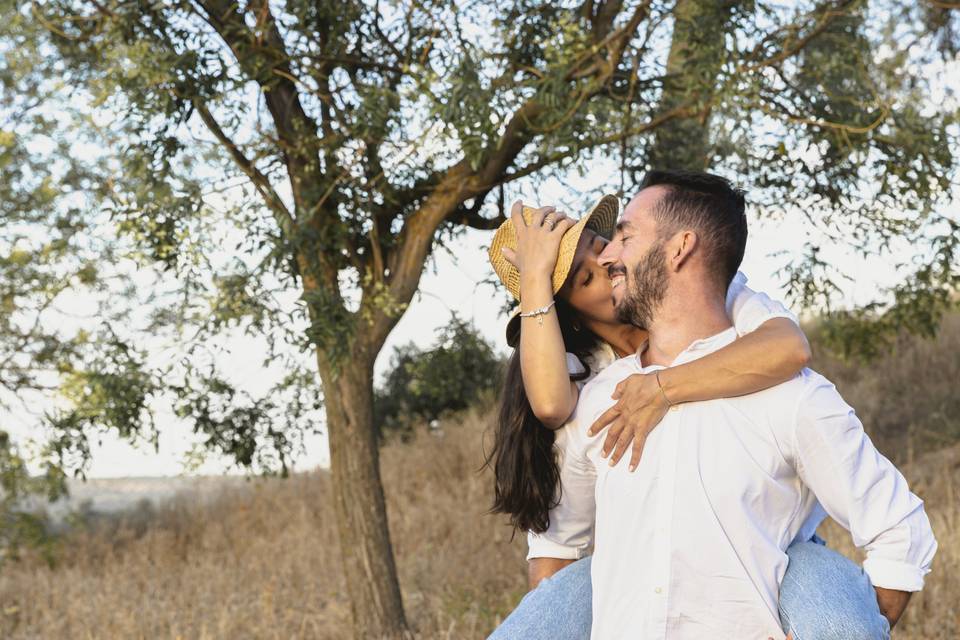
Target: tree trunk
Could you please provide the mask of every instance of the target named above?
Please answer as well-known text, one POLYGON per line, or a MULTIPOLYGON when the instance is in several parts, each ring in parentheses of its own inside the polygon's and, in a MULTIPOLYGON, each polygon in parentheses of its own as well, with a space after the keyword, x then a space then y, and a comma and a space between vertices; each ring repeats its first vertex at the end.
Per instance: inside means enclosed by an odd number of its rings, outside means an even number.
POLYGON ((373 420, 373 357, 366 355, 344 363, 337 373, 318 350, 318 361, 324 393, 335 501, 335 508, 343 565, 354 623, 354 633, 357 638, 410 638, 405 618, 389 533, 379 465, 378 446, 373 420))
POLYGON ((650 168, 704 170, 710 166, 709 115, 715 85, 725 59, 725 33, 730 21, 732 9, 738 2, 711 0, 677 0, 674 11, 674 25, 666 69, 667 74, 659 108, 660 113, 666 113, 683 104, 690 104, 696 107, 698 114, 690 117, 672 119, 657 128, 649 159, 650 168))

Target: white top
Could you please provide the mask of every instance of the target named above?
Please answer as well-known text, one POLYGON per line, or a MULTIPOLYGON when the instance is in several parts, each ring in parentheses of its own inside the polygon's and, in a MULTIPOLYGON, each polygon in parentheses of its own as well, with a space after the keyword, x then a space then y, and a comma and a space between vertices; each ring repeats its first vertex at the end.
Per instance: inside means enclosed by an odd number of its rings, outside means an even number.
MULTIPOLYGON (((769 298, 765 293, 752 291, 747 285, 747 277, 739 271, 732 281, 727 293, 726 310, 738 334, 744 335, 755 330, 766 321, 780 317, 788 318, 799 325, 798 319, 782 304, 769 298)), ((553 530, 554 536, 549 537, 528 531, 528 550, 527 559, 541 557, 578 559, 590 553, 591 549, 565 545, 563 535, 553 530), (552 540, 561 540, 560 546, 552 540)), ((599 345, 586 364, 591 368, 588 377, 576 383, 581 389, 601 371, 618 358, 611 346, 604 342, 599 345)), ((550 512, 551 531, 555 517, 566 518, 570 510, 581 511, 580 505, 569 504, 565 487, 576 480, 565 476, 561 464, 561 493, 559 505, 550 512)), ((586 369, 575 354, 566 353, 568 371, 572 374, 583 373, 586 369)), ((561 429, 556 432, 554 448, 558 456, 562 456, 566 431, 561 429)), ((570 494, 575 496, 579 494, 575 491, 570 494)))
MULTIPOLYGON (((786 548, 795 540, 807 540, 827 513, 852 533, 853 542, 867 551, 864 568, 875 586, 910 591, 920 590, 937 546, 920 498, 911 493, 901 473, 873 447, 856 416, 827 379, 807 369, 786 383, 750 395, 674 406, 647 439, 639 466, 632 474, 625 459, 612 468, 600 455, 603 437, 585 435, 592 422, 613 403, 610 397, 617 383, 633 373, 649 373, 661 367, 642 367, 637 355, 616 360, 584 387, 573 418, 564 427, 562 466, 566 506, 551 513, 551 528, 543 536, 576 556, 593 543, 597 541, 592 564, 594 639, 640 638, 686 640, 707 638, 784 639, 777 612, 779 585, 787 566, 786 548)), ((686 363, 726 346, 737 337, 733 328, 692 344, 672 364, 686 363)))

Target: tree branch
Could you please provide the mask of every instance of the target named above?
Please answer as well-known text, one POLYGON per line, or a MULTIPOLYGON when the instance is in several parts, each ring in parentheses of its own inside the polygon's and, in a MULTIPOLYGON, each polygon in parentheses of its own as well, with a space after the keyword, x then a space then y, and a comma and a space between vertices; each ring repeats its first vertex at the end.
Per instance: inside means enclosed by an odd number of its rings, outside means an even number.
POLYGON ((194 97, 191 101, 195 109, 207 127, 227 151, 238 166, 254 185, 267 205, 274 214, 285 234, 292 233, 295 223, 293 217, 272 186, 268 178, 248 159, 234 142, 230 139, 202 101, 194 97))
MULTIPOLYGON (((825 11, 820 15, 813 29, 806 35, 795 42, 792 46, 786 47, 779 53, 770 57, 751 64, 739 64, 736 73, 740 74, 753 72, 764 67, 775 65, 796 55, 801 51, 812 41, 826 30, 834 20, 848 14, 850 8, 864 0, 843 0, 836 8, 825 11)), ((761 44, 752 53, 744 57, 748 59, 759 56, 761 44)))

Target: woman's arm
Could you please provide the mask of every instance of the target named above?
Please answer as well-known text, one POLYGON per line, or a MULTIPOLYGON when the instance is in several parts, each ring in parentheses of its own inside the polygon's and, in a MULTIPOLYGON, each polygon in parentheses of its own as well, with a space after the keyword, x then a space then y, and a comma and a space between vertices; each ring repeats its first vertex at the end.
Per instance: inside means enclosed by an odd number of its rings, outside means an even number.
MULTIPOLYGON (((519 348, 523 381, 528 400, 535 415, 548 428, 557 429, 565 423, 574 410, 578 397, 578 387, 570 380, 563 339, 555 310, 551 308, 546 315, 522 318, 519 348)), ((504 249, 504 256, 517 267, 520 273, 521 311, 528 312, 544 307, 553 301, 552 276, 556 264, 560 240, 573 221, 548 206, 534 211, 528 226, 524 221, 522 204, 518 201, 512 207, 511 215, 517 235, 517 252, 504 249), (547 214, 551 214, 555 224, 551 227, 542 223, 547 214)))
POLYGON ((659 378, 666 397, 673 403, 698 401, 743 395, 762 390, 789 380, 810 363, 811 351, 805 335, 795 323, 785 318, 773 318, 760 325, 756 330, 743 336, 726 347, 697 360, 661 371, 659 378))
POLYGON ((810 362, 811 352, 806 338, 799 326, 787 318, 775 317, 761 324, 756 330, 741 337, 726 347, 694 361, 659 371, 659 385, 656 373, 632 375, 618 385, 613 396, 618 402, 598 418, 590 428, 589 435, 594 435, 610 424, 602 450, 604 458, 611 453, 610 464, 616 465, 632 441, 631 470, 636 469, 647 436, 663 417, 671 404, 743 395, 759 391, 789 380, 810 362))

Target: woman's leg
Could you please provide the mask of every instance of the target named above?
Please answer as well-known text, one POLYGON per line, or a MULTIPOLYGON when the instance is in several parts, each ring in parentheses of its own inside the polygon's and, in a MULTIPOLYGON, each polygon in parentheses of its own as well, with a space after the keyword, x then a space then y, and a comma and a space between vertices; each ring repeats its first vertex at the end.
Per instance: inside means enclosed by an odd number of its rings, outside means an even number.
POLYGON ((515 609, 490 636, 487 640, 589 640, 592 618, 591 557, 587 556, 565 567, 552 576, 542 580, 536 588, 526 594, 515 609))
POLYGON ((780 619, 784 631, 792 634, 793 640, 889 640, 890 630, 888 621, 880 612, 874 588, 862 568, 840 554, 827 548, 816 536, 812 541, 792 544, 787 550, 789 565, 781 585, 780 596, 780 619))

